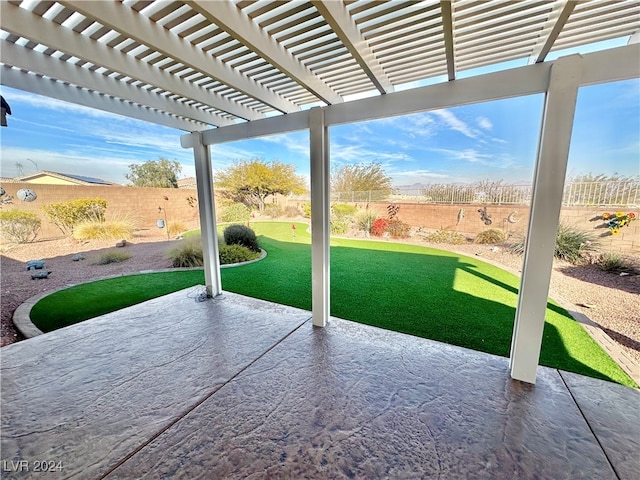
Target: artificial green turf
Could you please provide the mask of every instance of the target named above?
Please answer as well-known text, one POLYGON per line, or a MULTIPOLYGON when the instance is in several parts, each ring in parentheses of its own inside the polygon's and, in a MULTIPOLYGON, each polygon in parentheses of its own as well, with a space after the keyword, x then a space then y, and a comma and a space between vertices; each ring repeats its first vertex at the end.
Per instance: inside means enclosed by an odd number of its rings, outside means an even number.
MULTIPOLYGON (((334 316, 503 356, 509 356, 519 279, 508 272, 474 258, 419 246, 380 241, 371 241, 333 238, 331 252, 331 312, 334 316)), ((311 306, 311 260, 310 237, 304 224, 297 224, 295 241, 289 223, 257 223, 252 225, 268 255, 263 261, 240 267, 223 269, 221 273, 224 290, 309 310, 311 306)), ((44 332, 62 326, 59 322, 73 323, 164 294, 204 282, 202 270, 122 277, 82 285, 58 292, 38 302, 32 311, 32 320, 44 332)), ((540 364, 634 386, 636 385, 565 310, 550 301, 547 310, 540 364)))

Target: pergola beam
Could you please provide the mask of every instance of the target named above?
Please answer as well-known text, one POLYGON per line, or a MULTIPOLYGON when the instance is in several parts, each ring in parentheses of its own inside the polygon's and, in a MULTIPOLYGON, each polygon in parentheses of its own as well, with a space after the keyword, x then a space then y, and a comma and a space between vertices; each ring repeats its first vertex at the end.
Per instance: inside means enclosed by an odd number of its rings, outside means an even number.
POLYGON ((0 62, 31 72, 51 77, 55 79, 139 104, 148 106, 172 114, 185 117, 204 124, 202 128, 210 128, 210 126, 227 126, 236 124, 232 120, 185 104, 156 94, 149 91, 98 73, 93 72, 73 64, 36 51, 25 48, 5 40, 0 40, 0 62))
POLYGON ((176 129, 188 131, 196 131, 208 128, 208 124, 194 122, 143 106, 134 104, 95 92, 59 82, 53 79, 42 77, 24 72, 4 65, 0 73, 0 80, 2 85, 71 103, 160 125, 176 129))
MULTIPOLYGON (((0 13, 3 29, 17 35, 84 60, 168 91, 230 113, 241 118, 252 120, 265 117, 264 115, 222 97, 159 69, 97 41, 47 20, 13 4, 2 1, 0 5, 0 13)), ((101 4, 107 2, 95 2, 101 4)))
POLYGON ((455 80, 456 76, 455 54, 454 45, 453 18, 452 7, 451 0, 442 0, 441 2, 442 22, 443 26, 445 49, 445 53, 447 65, 448 80, 450 81, 455 80))
MULTIPOLYGON (((271 36, 261 29, 245 14, 230 1, 214 2, 187 1, 185 3, 226 32, 239 42, 243 44, 291 78, 304 88, 312 93, 326 104, 342 103, 343 99, 332 89, 278 43, 271 36)), ((286 110, 286 112, 292 112, 300 109, 296 107, 286 110)), ((277 109, 285 112, 281 107, 277 109)))
POLYGON ((534 51, 530 57, 530 63, 539 63, 543 62, 557 39, 578 2, 575 0, 567 0, 555 21, 553 27, 547 36, 544 42, 541 42, 539 48, 534 51))
POLYGON ((352 19, 342 1, 335 1, 313 0, 311 2, 323 17, 327 23, 332 29, 381 94, 390 93, 394 91, 394 87, 376 57, 374 53, 352 19))
MULTIPOLYGON (((95 18, 102 24, 116 31, 121 32, 130 38, 170 57, 229 86, 282 112, 290 113, 299 110, 299 107, 235 70, 217 58, 204 52, 189 42, 176 35, 155 22, 120 2, 60 0, 60 3, 90 18, 95 18)), ((213 2, 216 9, 223 7, 228 2, 213 2)), ((259 118, 263 116, 256 112, 250 119, 259 118)))

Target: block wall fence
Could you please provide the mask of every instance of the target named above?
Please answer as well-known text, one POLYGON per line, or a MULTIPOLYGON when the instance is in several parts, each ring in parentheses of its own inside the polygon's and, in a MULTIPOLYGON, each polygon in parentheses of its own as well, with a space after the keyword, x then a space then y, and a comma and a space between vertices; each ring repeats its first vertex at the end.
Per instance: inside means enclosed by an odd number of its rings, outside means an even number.
MULTIPOLYGON (((158 207, 166 208, 168 223, 179 222, 189 229, 199 227, 199 216, 196 202, 192 208, 188 200, 197 198, 197 191, 193 189, 122 187, 110 186, 69 186, 23 183, 3 183, 1 188, 14 197, 12 205, 4 205, 4 209, 15 208, 32 211, 38 214, 43 223, 38 239, 61 237, 61 231, 49 222, 41 209, 44 205, 82 198, 102 198, 108 201, 107 218, 126 216, 135 219, 138 229, 157 229, 156 221, 165 215, 158 212, 158 207), (22 188, 30 188, 36 192, 37 200, 29 203, 20 201, 15 193, 22 188), (165 195, 170 200, 163 200, 165 195)), ((485 225, 478 210, 484 205, 456 204, 399 203, 397 218, 413 226, 428 229, 445 229, 473 236, 489 228, 497 228, 515 236, 525 234, 529 219, 529 207, 525 205, 486 205, 487 214, 491 215, 492 225, 485 225)), ((633 221, 630 226, 621 228, 619 235, 608 235, 608 229, 602 228, 603 222, 592 219, 606 212, 614 213, 618 211, 633 212, 640 218, 640 208, 582 207, 563 207, 561 211, 561 222, 595 233, 599 238, 601 249, 607 251, 640 255, 640 220, 633 221)), ((370 202, 369 207, 381 216, 386 216, 389 202, 370 202)), ((276 200, 282 204, 301 206, 304 202, 280 197, 276 200)), ((366 208, 366 203, 353 203, 360 208, 366 208)))

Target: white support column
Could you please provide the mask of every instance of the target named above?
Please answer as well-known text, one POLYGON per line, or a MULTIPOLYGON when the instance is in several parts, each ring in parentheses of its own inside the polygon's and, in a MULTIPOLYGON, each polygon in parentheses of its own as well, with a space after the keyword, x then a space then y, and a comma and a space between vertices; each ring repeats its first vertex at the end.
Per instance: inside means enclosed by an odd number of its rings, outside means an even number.
POLYGON ((222 293, 220 271, 218 243, 216 220, 213 180, 213 173, 210 156, 209 147, 203 144, 201 133, 197 132, 193 136, 195 140, 194 145, 194 152, 199 211, 203 254, 206 290, 209 296, 216 296, 222 293))
POLYGON ((534 175, 532 201, 525 251, 524 263, 521 280, 511 349, 510 364, 512 378, 535 384, 543 331, 556 237, 561 206, 578 89, 583 67, 582 59, 578 54, 558 59, 551 67, 543 114, 543 118, 534 175))
POLYGON ((317 107, 309 110, 310 148, 311 206, 312 244, 312 319, 313 325, 322 327, 326 326, 330 313, 330 169, 329 136, 324 117, 324 112, 322 108, 317 107))

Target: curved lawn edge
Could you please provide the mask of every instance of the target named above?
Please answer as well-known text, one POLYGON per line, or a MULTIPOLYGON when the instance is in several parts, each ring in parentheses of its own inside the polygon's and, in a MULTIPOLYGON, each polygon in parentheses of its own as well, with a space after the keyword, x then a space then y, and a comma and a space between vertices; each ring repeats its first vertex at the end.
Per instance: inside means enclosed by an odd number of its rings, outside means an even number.
MULTIPOLYGON (((50 296, 66 290, 84 285, 126 277, 130 277, 151 274, 161 274, 185 271, 202 271, 204 267, 175 267, 173 268, 154 270, 142 270, 138 272, 134 272, 114 275, 94 280, 68 285, 62 288, 46 292, 30 297, 19 306, 15 311, 13 315, 13 322, 16 327, 25 338, 32 338, 46 333, 39 328, 31 319, 31 311, 40 301, 50 296)), ((267 257, 267 253, 264 249, 260 249, 261 253, 260 257, 252 260, 230 264, 220 265, 220 268, 231 268, 238 267, 258 262, 267 257)))

